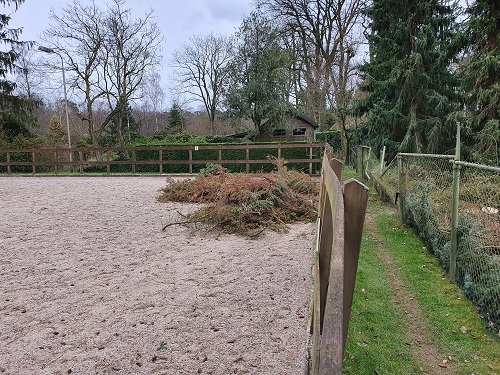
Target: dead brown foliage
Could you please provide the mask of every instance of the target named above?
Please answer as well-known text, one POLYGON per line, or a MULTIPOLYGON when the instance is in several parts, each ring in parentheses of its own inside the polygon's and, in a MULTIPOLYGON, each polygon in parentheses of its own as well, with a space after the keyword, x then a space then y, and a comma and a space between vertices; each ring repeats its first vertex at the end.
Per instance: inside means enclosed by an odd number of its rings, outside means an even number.
POLYGON ((207 225, 209 229, 218 228, 230 233, 238 233, 250 236, 255 236, 259 234, 266 228, 282 232, 287 230, 286 225, 297 221, 307 221, 316 219, 319 186, 317 182, 307 175, 296 171, 287 171, 282 160, 276 160, 277 172, 262 174, 228 174, 222 166, 211 166, 210 173, 200 174, 195 180, 187 180, 171 183, 163 189, 158 201, 163 202, 171 201, 195 203, 205 203, 199 210, 187 215, 182 215, 185 219, 182 223, 202 223, 207 225))

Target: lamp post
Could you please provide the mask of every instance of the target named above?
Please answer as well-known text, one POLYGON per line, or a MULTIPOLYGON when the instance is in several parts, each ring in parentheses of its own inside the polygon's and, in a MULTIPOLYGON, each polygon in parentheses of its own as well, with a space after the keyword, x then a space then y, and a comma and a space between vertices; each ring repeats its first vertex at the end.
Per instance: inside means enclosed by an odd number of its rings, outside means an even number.
POLYGON ((71 141, 69 121, 68 105, 67 94, 65 74, 64 64, 63 59, 61 54, 54 49, 42 46, 39 46, 38 49, 39 50, 46 53, 52 54, 56 54, 60 57, 61 61, 62 72, 63 80, 64 93, 65 105, 65 110, 67 130, 68 140, 68 147, 70 150, 69 155, 69 159, 72 163, 71 141))

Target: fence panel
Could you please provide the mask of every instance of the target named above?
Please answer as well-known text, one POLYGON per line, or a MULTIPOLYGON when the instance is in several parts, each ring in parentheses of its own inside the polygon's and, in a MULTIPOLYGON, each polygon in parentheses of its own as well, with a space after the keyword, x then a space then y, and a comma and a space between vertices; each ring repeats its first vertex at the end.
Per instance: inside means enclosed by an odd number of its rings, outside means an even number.
POLYGON ((488 171, 473 167, 462 166, 460 175, 458 235, 457 241, 458 247, 456 273, 456 281, 470 301, 480 309, 480 313, 488 322, 488 327, 500 332, 500 189, 500 172, 488 171))
POLYGON ((203 166, 209 163, 222 164, 233 172, 248 171, 269 171, 274 169, 273 161, 268 159, 268 155, 285 158, 290 168, 297 169, 313 174, 320 169, 321 158, 317 154, 323 152, 324 144, 315 143, 283 144, 206 145, 200 145, 117 148, 32 149, 28 150, 0 150, 0 173, 27 173, 31 174, 48 173, 56 174, 61 173, 98 173, 102 174, 119 173, 125 174, 146 173, 198 173, 203 166))
POLYGON ((458 185, 458 215, 456 269, 454 279, 465 295, 480 311, 481 316, 487 320, 489 328, 498 332, 500 327, 500 168, 455 161, 453 155, 400 154, 394 159, 400 161, 400 170, 398 175, 397 162, 392 162, 381 170, 377 164, 371 171, 372 180, 382 196, 389 196, 391 201, 399 204, 402 221, 415 229, 429 250, 438 260, 443 269, 450 272, 450 261, 452 246, 453 170, 454 164, 461 167, 458 185))
POLYGON ((312 339, 311 360, 311 365, 308 371, 313 374, 341 374, 343 359, 351 309, 362 232, 368 196, 366 186, 354 180, 349 180, 343 187, 339 181, 341 170, 341 163, 330 158, 334 155, 327 146, 323 159, 318 226, 319 230, 317 247, 315 252, 314 275, 314 286, 311 328, 312 339))

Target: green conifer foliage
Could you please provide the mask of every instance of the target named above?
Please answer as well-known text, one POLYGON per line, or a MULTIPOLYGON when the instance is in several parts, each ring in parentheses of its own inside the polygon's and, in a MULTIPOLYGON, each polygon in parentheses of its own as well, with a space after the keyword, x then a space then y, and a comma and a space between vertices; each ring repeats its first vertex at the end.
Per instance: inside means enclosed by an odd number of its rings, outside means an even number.
MULTIPOLYGON (((18 40, 21 33, 21 29, 12 29, 8 28, 8 24, 11 18, 8 14, 0 14, 0 43, 4 44, 0 53, 0 136, 10 142, 16 135, 30 136, 30 130, 34 124, 33 110, 36 103, 30 100, 12 95, 15 88, 15 83, 9 80, 7 75, 19 69, 15 63, 19 56, 21 48, 32 45, 28 42, 22 42, 18 40)), ((4 6, 14 6, 15 11, 25 0, 0 0, 0 4, 4 6)))
POLYGON ((185 119, 182 112, 182 109, 178 103, 173 103, 173 104, 170 110, 168 118, 168 124, 170 129, 179 132, 183 131, 185 127, 185 119))
POLYGON ((467 52, 461 68, 461 74, 464 81, 464 87, 467 98, 468 126, 466 130, 471 136, 468 141, 476 161, 483 162, 488 164, 499 165, 500 159, 500 2, 496 0, 476 0, 468 10, 470 17, 467 22, 466 39, 468 45, 467 52))
POLYGON ((61 122, 59 116, 54 114, 50 120, 49 125, 48 131, 45 136, 47 140, 49 145, 54 146, 60 147, 64 141, 66 134, 62 127, 61 122))
POLYGON ((449 152, 453 147, 455 123, 449 117, 458 108, 457 81, 450 68, 458 50, 455 40, 454 8, 436 0, 407 1, 391 0, 374 0, 367 10, 367 15, 370 19, 369 44, 370 60, 361 67, 363 79, 362 89, 367 92, 367 97, 360 105, 361 111, 367 115, 368 122, 364 141, 370 143, 378 152, 385 144, 388 148, 388 155, 393 155, 397 152, 449 152))

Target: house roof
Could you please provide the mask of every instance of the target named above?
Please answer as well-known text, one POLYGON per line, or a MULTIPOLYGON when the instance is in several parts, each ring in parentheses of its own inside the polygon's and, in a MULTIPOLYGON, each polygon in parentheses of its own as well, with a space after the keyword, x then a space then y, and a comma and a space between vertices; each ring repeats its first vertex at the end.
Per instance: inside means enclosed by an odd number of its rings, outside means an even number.
POLYGON ((319 128, 319 124, 313 119, 303 114, 296 114, 295 117, 299 118, 310 124, 314 129, 318 129, 319 128))

